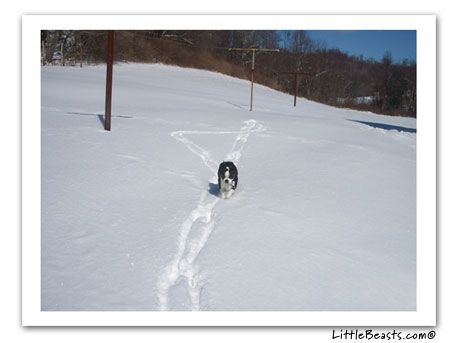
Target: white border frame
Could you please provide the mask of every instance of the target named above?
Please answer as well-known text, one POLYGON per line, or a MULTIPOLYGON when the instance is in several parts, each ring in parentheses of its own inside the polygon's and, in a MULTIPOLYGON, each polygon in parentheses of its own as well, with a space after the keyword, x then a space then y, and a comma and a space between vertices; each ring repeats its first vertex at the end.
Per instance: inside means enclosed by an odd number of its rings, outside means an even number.
POLYGON ((432 15, 227 15, 113 15, 107 16, 93 15, 27 15, 22 18, 22 208, 22 325, 27 326, 391 326, 436 326, 436 321, 436 17, 432 15), (118 30, 131 29, 216 29, 341 30, 417 30, 417 310, 410 312, 159 312, 41 312, 41 253, 40 248, 41 198, 41 101, 40 34, 41 29, 114 29, 118 30))

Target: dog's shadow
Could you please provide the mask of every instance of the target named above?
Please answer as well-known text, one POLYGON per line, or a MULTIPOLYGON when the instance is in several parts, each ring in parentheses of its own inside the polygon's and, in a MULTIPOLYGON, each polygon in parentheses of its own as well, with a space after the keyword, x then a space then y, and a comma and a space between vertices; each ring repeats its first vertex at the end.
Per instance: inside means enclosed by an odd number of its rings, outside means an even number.
POLYGON ((210 182, 208 186, 208 191, 210 194, 218 197, 219 195, 219 186, 220 185, 216 184, 210 182))

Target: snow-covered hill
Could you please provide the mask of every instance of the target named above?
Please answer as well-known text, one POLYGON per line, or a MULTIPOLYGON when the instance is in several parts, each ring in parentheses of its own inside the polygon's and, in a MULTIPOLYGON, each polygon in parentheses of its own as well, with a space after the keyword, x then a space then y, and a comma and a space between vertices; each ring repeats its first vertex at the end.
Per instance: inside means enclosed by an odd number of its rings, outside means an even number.
POLYGON ((42 67, 42 310, 211 310, 298 310, 302 311, 343 310, 416 310, 416 119, 383 116, 334 108, 302 99, 293 108, 291 96, 255 84, 253 113, 249 111, 250 82, 210 72, 159 65, 121 64, 114 67, 112 132, 103 131, 106 67, 42 67), (231 199, 223 200, 217 197, 216 168, 222 160, 233 160, 239 169, 239 186, 231 199))

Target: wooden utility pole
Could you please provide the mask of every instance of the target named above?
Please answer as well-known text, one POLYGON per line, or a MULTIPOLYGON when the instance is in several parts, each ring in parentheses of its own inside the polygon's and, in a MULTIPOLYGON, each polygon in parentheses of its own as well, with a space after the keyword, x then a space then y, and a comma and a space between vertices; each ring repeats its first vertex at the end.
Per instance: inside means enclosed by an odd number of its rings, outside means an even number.
POLYGON ((294 108, 296 105, 297 90, 298 86, 298 75, 301 74, 307 74, 304 72, 299 72, 295 71, 297 72, 282 72, 285 74, 290 74, 294 75, 294 108))
POLYGON ((281 50, 277 49, 270 49, 250 48, 229 48, 230 51, 234 50, 247 51, 252 51, 252 58, 251 79, 251 94, 250 107, 250 111, 252 111, 253 103, 253 96, 254 80, 255 60, 255 53, 256 51, 265 52, 278 52, 281 50))
POLYGON ((107 66, 106 89, 105 113, 105 131, 111 131, 111 113, 112 91, 112 77, 113 69, 114 47, 114 31, 109 29, 108 33, 107 56, 107 66))

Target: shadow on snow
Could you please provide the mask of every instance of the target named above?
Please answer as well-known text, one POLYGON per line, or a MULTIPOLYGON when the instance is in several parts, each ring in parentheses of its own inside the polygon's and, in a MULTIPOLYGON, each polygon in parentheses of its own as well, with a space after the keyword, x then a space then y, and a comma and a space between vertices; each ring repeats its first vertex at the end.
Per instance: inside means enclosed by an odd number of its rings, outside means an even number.
POLYGON ((416 133, 416 129, 414 128, 410 128, 399 126, 392 125, 388 124, 369 122, 347 119, 349 121, 355 122, 370 126, 374 128, 377 128, 387 130, 396 130, 400 132, 416 133))
MULTIPOLYGON (((68 112, 68 114, 77 115, 93 116, 97 116, 103 127, 105 127, 105 116, 104 114, 90 113, 71 112, 70 112, 68 112)), ((112 113, 111 117, 124 118, 133 118, 133 117, 126 115, 113 115, 112 113)))
POLYGON ((218 196, 219 196, 219 186, 218 184, 210 183, 209 183, 208 187, 208 191, 211 195, 218 196))

